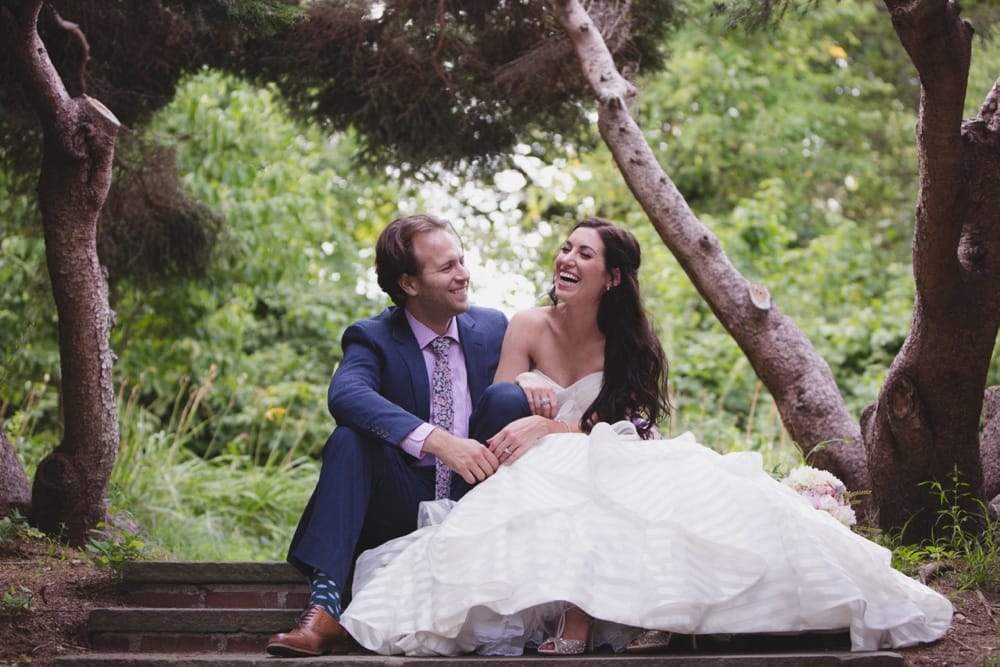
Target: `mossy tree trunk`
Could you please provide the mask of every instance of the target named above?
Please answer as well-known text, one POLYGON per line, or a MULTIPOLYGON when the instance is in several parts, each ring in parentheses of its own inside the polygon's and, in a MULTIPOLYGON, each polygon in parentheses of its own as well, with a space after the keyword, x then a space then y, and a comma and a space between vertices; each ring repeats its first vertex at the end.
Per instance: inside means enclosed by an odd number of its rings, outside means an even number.
POLYGON ((940 489, 951 493, 971 513, 985 494, 982 460, 991 444, 985 439, 981 453, 979 428, 988 371, 1000 322, 1000 82, 993 87, 977 117, 962 123, 974 31, 960 18, 958 4, 945 0, 915 2, 888 0, 886 4, 895 31, 920 76, 921 88, 917 137, 921 187, 917 205, 913 246, 913 269, 916 291, 911 330, 888 373, 876 403, 864 415, 863 426, 875 499, 883 526, 904 527, 911 541, 929 536, 938 517, 940 489))
POLYGON ((88 53, 87 41, 76 25, 63 20, 51 9, 47 18, 72 42, 77 61, 74 67, 63 70, 66 80, 57 72, 38 33, 38 21, 43 4, 41 0, 0 0, 0 31, 14 55, 15 71, 41 124, 45 138, 38 189, 48 268, 58 315, 64 433, 60 445, 38 465, 32 489, 30 520, 43 531, 78 545, 84 543, 98 524, 106 518, 105 495, 118 447, 118 420, 112 375, 113 357, 108 341, 114 317, 109 305, 106 276, 98 261, 96 241, 100 213, 110 186, 118 119, 99 102, 86 95, 84 74, 88 53))

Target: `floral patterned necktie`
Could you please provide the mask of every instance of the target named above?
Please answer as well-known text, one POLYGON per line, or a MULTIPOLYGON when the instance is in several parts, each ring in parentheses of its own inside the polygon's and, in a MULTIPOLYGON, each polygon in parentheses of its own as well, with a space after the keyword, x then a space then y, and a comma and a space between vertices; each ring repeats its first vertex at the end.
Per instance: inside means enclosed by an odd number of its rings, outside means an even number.
MULTIPOLYGON (((432 388, 430 422, 435 425, 447 431, 452 432, 454 421, 454 415, 452 383, 448 353, 451 341, 448 337, 437 337, 430 344, 436 356, 432 376, 432 388)), ((440 459, 436 459, 435 492, 435 499, 448 498, 450 493, 451 471, 440 459)))

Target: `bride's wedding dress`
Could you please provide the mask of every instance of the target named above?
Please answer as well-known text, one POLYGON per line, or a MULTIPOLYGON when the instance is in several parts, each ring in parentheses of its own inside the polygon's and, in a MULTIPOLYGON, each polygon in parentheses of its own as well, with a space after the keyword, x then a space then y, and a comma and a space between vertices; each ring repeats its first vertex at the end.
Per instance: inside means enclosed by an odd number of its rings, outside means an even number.
MULTIPOLYGON (((727 634, 849 630, 854 651, 896 648, 939 639, 949 627, 953 606, 941 595, 890 567, 890 552, 852 531, 764 472, 759 453, 743 452, 722 455, 698 444, 690 434, 666 440, 639 440, 630 424, 598 424, 590 434, 553 434, 536 443, 521 459, 477 486, 438 521, 363 554, 358 561, 351 601, 340 622, 365 647, 382 654, 449 655, 473 652, 513 655, 541 642, 568 602, 599 619, 598 635, 619 649, 641 628, 666 630, 684 634, 727 634)), ((595 373, 564 389, 555 384, 562 419, 576 421, 600 390, 601 373, 595 373)), ((440 501, 421 508, 430 515, 441 508, 440 501)))

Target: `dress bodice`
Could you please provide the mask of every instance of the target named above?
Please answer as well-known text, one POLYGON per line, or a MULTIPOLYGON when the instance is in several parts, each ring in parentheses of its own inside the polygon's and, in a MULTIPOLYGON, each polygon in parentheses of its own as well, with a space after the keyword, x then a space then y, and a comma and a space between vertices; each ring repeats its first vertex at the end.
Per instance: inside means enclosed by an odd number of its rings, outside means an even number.
POLYGON ((552 386, 555 391, 558 407, 556 418, 571 423, 578 422, 586 409, 590 406, 597 397, 602 386, 603 374, 600 370, 584 376, 567 387, 563 387, 540 370, 535 369, 531 371, 552 386))

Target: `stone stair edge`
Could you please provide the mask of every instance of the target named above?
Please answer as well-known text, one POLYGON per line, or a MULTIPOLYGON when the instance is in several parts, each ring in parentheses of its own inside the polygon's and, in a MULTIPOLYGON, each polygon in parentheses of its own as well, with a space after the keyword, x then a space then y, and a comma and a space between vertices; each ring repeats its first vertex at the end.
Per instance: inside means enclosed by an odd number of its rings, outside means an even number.
POLYGON ((93 608, 89 615, 87 630, 90 634, 131 632, 154 633, 171 633, 188 632, 192 633, 245 632, 273 633, 292 627, 301 610, 294 609, 200 608, 154 608, 132 607, 93 608))
POLYGON ((306 577, 285 561, 148 561, 136 560, 124 562, 122 572, 122 583, 126 586, 149 584, 196 584, 240 583, 259 584, 301 584, 308 583, 306 577))
POLYGON ((646 667, 650 666, 695 667, 830 667, 848 664, 852 667, 901 667, 904 663, 901 654, 885 651, 855 653, 845 652, 807 652, 785 653, 672 655, 667 654, 640 656, 613 654, 598 654, 575 656, 571 659, 530 654, 513 657, 481 656, 431 657, 384 656, 375 654, 323 656, 304 658, 273 658, 262 653, 242 654, 176 654, 98 653, 63 656, 55 659, 52 664, 64 667, 188 667, 299 667, 322 665, 378 665, 430 667, 479 667, 486 665, 501 667, 561 667, 584 664, 588 667, 646 667))

